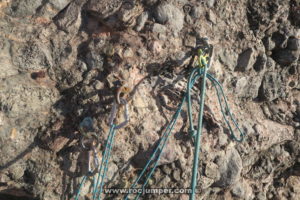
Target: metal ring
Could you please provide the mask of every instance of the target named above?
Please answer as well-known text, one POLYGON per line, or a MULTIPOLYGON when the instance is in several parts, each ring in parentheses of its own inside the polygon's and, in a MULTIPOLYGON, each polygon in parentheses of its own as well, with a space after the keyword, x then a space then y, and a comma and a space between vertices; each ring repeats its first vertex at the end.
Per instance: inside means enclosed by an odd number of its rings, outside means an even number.
POLYGON ((90 150, 96 147, 97 145, 98 147, 99 142, 99 138, 98 138, 96 133, 92 132, 87 132, 89 133, 84 134, 82 138, 81 136, 80 143, 83 149, 90 150), (89 146, 87 146, 86 142, 89 142, 89 146))

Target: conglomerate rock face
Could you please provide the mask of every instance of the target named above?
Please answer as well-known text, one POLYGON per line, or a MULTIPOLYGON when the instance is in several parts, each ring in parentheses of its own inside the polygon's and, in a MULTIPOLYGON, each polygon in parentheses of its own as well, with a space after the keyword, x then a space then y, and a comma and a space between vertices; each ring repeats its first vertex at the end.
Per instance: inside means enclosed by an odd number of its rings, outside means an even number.
MULTIPOLYGON (((118 88, 123 84, 131 89, 128 103, 130 118, 128 125, 117 131, 108 170, 107 187, 129 186, 145 164, 180 102, 187 80, 192 55, 200 38, 207 37, 214 46, 215 54, 212 66, 209 70, 222 84, 233 112, 246 136, 244 142, 238 143, 231 140, 221 114, 214 88, 208 82, 200 158, 198 185, 198 199, 279 199, 300 199, 300 11, 300 2, 296 0, 277 0, 271 1, 249 0, 125 0, 1 0, 0 7, 0 199, 39 199, 43 200, 72 199, 77 190, 80 179, 86 172, 86 153, 80 146, 80 124, 89 119, 91 128, 99 138, 99 155, 103 152, 109 128, 108 123, 109 113, 118 88)), ((188 132, 187 110, 185 106, 165 148, 158 166, 148 186, 154 188, 190 188, 194 143, 188 132)), ((140 199, 188 199, 188 194, 165 194, 159 195, 143 195, 140 199)), ((89 186, 93 183, 89 179, 81 194, 83 199, 89 199, 91 191, 89 186)), ((122 199, 123 195, 116 195, 113 199, 122 199)), ((195 88, 194 99, 199 91, 195 88)), ((199 108, 195 106, 194 116, 199 108)))

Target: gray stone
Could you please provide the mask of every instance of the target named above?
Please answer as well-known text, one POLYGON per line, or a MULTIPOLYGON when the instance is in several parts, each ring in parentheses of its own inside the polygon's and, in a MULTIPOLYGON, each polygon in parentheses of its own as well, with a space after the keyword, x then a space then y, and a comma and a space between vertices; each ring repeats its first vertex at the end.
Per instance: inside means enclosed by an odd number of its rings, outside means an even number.
POLYGON ((158 186, 162 188, 167 188, 168 184, 172 181, 171 180, 169 176, 165 176, 159 181, 158 186))
POLYGON ((215 1, 216 0, 208 0, 207 3, 208 7, 210 8, 214 7, 215 1))
POLYGON ((298 7, 293 7, 295 8, 291 9, 291 20, 293 25, 300 27, 300 10, 298 9, 296 8, 298 7))
POLYGON ((158 22, 162 24, 168 24, 171 30, 175 32, 179 32, 183 27, 184 23, 184 15, 181 10, 176 7, 172 4, 164 2, 161 2, 156 9, 155 14, 155 18, 157 21, 158 22))
POLYGON ((281 49, 274 51, 272 55, 273 59, 280 65, 283 66, 288 66, 297 61, 299 55, 297 53, 290 50, 284 49, 281 49))
POLYGON ((80 60, 78 60, 77 63, 78 70, 81 72, 86 72, 88 69, 86 63, 80 60))
POLYGON ((185 46, 195 48, 196 46, 196 37, 195 36, 187 35, 184 39, 184 44, 185 46))
POLYGON ((55 16, 61 11, 68 6, 69 3, 73 1, 71 0, 50 0, 49 2, 45 1, 44 5, 38 8, 38 15, 41 16, 46 19, 49 19, 49 23, 53 18, 55 16))
POLYGON ((274 32, 272 35, 272 40, 275 44, 275 47, 278 48, 284 48, 286 47, 287 39, 287 35, 286 35, 280 31, 276 31, 278 32, 274 32))
POLYGON ((145 24, 148 19, 149 16, 148 11, 147 13, 146 11, 142 13, 137 19, 137 24, 135 28, 136 31, 140 31, 144 28, 145 24))
POLYGON ((294 133, 295 136, 295 139, 298 140, 300 140, 300 129, 296 129, 295 131, 295 135, 294 133))
POLYGON ((220 62, 228 67, 229 69, 233 70, 234 68, 237 64, 238 55, 234 52, 230 50, 226 49, 224 50, 222 50, 219 55, 220 62))
POLYGON ((219 168, 220 175, 220 179, 214 183, 214 186, 221 187, 227 187, 231 185, 232 185, 239 180, 241 171, 242 169, 242 160, 237 150, 232 147, 226 151, 225 157, 219 159, 217 164, 219 168))
POLYGON ((199 19, 201 16, 203 12, 203 7, 199 6, 193 6, 191 12, 191 16, 196 19, 199 19))
POLYGON ((237 65, 235 68, 235 72, 236 71, 244 72, 247 71, 252 64, 253 64, 254 60, 253 56, 253 52, 252 48, 250 48, 246 50, 239 55, 237 65))
POLYGON ((223 147, 227 145, 228 143, 228 135, 225 134, 224 131, 218 131, 218 145, 221 147, 223 147))
POLYGON ((274 69, 275 65, 276 65, 275 60, 274 62, 273 58, 269 57, 267 57, 267 61, 266 66, 268 69, 274 69))
POLYGON ((193 23, 193 20, 191 16, 190 15, 186 15, 185 18, 185 22, 190 25, 194 24, 193 23))
POLYGON ((240 96, 244 95, 245 89, 246 85, 247 87, 248 82, 248 78, 246 77, 242 77, 240 78, 236 81, 235 88, 236 93, 240 96))
POLYGON ((199 185, 201 185, 201 188, 206 189, 207 189, 213 185, 214 181, 215 180, 210 178, 203 176, 200 178, 199 185))
POLYGON ((95 52, 96 51, 91 51, 87 54, 86 58, 85 62, 86 62, 89 69, 97 68, 101 70, 103 70, 104 59, 103 58, 100 54, 95 52))
POLYGON ((295 51, 300 50, 300 39, 292 37, 288 39, 287 48, 287 49, 295 51))
POLYGON ((49 2, 52 6, 53 4, 53 7, 59 10, 61 10, 67 6, 72 0, 49 0, 49 2))
POLYGON ((112 179, 118 171, 118 169, 117 165, 112 162, 110 162, 109 165, 107 172, 107 180, 105 181, 108 181, 112 179))
POLYGON ((146 49, 144 48, 139 48, 137 51, 138 56, 139 56, 144 59, 147 58, 147 53, 148 53, 146 49))
POLYGON ((209 10, 207 14, 207 19, 214 24, 217 24, 217 17, 213 11, 211 10, 209 10))
POLYGON ((263 39, 263 43, 267 51, 270 51, 274 49, 276 45, 274 41, 269 37, 267 37, 263 39))
POLYGON ((32 148, 33 138, 36 136, 34 131, 41 127, 41 123, 45 123, 50 118, 43 112, 50 110, 51 107, 57 99, 55 90, 48 87, 42 87, 37 85, 28 74, 20 74, 22 75, 17 75, 1 80, 0 97, 0 113, 4 112, 1 118, 2 123, 5 123, 4 126, 0 126, 1 131, 0 144, 0 152, 6 152, 1 154, 0 166, 4 166, 20 154, 26 152, 32 148))
POLYGON ((218 165, 214 164, 216 163, 209 162, 206 166, 205 169, 205 173, 206 177, 216 180, 219 180, 220 178, 220 173, 218 167, 219 169, 218 165))
POLYGON ((24 166, 23 166, 18 163, 19 164, 14 165, 10 168, 9 172, 13 179, 16 180, 20 179, 24 174, 24 166))
POLYGON ((181 179, 181 175, 180 170, 177 169, 173 171, 172 176, 174 179, 175 180, 179 182, 181 179))
POLYGON ((33 15, 36 13, 36 9, 42 5, 43 1, 41 0, 14 0, 13 2, 12 0, 12 5, 10 6, 10 10, 8 10, 8 14, 9 14, 12 16, 17 17, 24 18, 28 16, 33 15))
POLYGON ((242 184, 235 184, 235 185, 231 191, 234 196, 241 198, 243 198, 245 194, 245 191, 242 184))
POLYGON ((68 32, 77 32, 81 24, 81 6, 83 5, 84 1, 80 0, 76 0, 74 1, 68 5, 68 7, 54 17, 54 22, 60 30, 62 30, 68 32))
POLYGON ((264 192, 260 192, 256 194, 256 199, 259 200, 267 200, 266 195, 264 192))
POLYGON ((259 93, 259 97, 261 100, 272 101, 280 96, 282 83, 280 79, 280 78, 276 72, 267 72, 264 76, 260 88, 259 93))
POLYGON ((246 135, 250 135, 254 134, 253 123, 250 119, 249 121, 245 121, 242 123, 242 127, 244 132, 246 135))
POLYGON ((248 95, 245 96, 249 97, 253 97, 251 98, 253 99, 257 97, 259 92, 259 88, 261 84, 262 78, 259 76, 255 76, 251 78, 250 83, 248 89, 248 95))
POLYGON ((258 72, 263 71, 265 69, 267 62, 267 56, 264 54, 260 55, 259 55, 256 60, 255 64, 253 66, 254 70, 258 72))
POLYGON ((89 0, 86 5, 86 9, 98 17, 102 19, 104 19, 112 15, 117 11, 119 10, 122 5, 123 0, 89 0))
POLYGON ((235 90, 239 97, 246 98, 251 98, 253 99, 257 97, 258 95, 259 88, 261 84, 261 77, 259 76, 255 76, 253 77, 241 77, 241 78, 237 80, 235 90))
POLYGON ((166 26, 162 25, 163 24, 154 23, 152 27, 152 32, 157 33, 166 34, 167 30, 166 26))
MULTIPOLYGON (((15 75, 19 73, 17 67, 10 62, 7 62, 7 60, 11 60, 14 58, 11 46, 11 42, 3 37, 0 37, 1 43, 0 52, 1 50, 0 57, 0 64, 1 68, 0 73, 0 78, 4 78, 6 77, 15 75)), ((21 65, 21 63, 18 64, 21 65)))
POLYGON ((172 169, 167 165, 163 165, 161 168, 164 173, 168 175, 171 175, 172 169))
POLYGON ((144 3, 149 6, 152 6, 158 2, 158 0, 144 0, 144 3))
POLYGON ((173 143, 175 142, 169 141, 167 145, 164 149, 161 156, 159 161, 158 164, 159 165, 169 164, 172 163, 178 159, 178 152, 175 144, 173 143))
POLYGON ((96 80, 93 85, 96 90, 100 90, 105 88, 105 84, 102 82, 98 80, 96 80))
MULTIPOLYGON (((174 141, 170 140, 172 141, 168 141, 162 153, 159 161, 158 162, 158 166, 170 164, 174 162, 179 159, 179 152, 178 147, 174 143, 174 141)), ((155 149, 153 148, 155 148, 157 144, 155 144, 150 147, 144 147, 143 146, 144 151, 142 151, 135 155, 133 159, 133 164, 134 162, 135 167, 144 167, 150 157, 155 149)), ((154 141, 157 140, 157 135, 155 135, 154 141)), ((152 139, 148 141, 146 141, 148 142, 152 140, 152 139)), ((147 146, 150 144, 147 143, 147 146)))
POLYGON ((48 47, 43 44, 39 43, 28 42, 28 43, 23 44, 21 45, 17 43, 13 43, 12 48, 11 46, 12 60, 14 65, 19 67, 22 71, 35 70, 39 70, 43 69, 48 68, 52 65, 52 61, 51 54, 49 51, 48 47))

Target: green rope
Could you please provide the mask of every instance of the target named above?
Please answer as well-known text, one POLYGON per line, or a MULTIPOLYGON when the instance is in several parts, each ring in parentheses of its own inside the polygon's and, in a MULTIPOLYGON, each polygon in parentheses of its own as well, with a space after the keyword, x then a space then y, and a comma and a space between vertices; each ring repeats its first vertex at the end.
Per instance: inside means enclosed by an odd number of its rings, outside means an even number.
MULTIPOLYGON (((109 125, 110 125, 110 129, 107 137, 107 141, 104 149, 100 166, 98 164, 100 162, 97 162, 97 166, 98 175, 96 179, 95 173, 93 173, 89 172, 89 176, 93 176, 93 200, 99 200, 101 199, 101 195, 103 191, 104 184, 107 177, 108 165, 112 148, 114 142, 114 138, 117 130, 123 127, 128 123, 129 119, 128 111, 127 102, 125 99, 121 98, 120 103, 118 106, 115 100, 114 102, 110 116, 109 125), (119 124, 115 124, 114 121, 117 113, 117 109, 121 106, 120 104, 121 104, 125 107, 124 112, 124 120, 123 122, 119 124)), ((81 190, 88 176, 84 176, 79 186, 75 200, 78 200, 79 196, 80 196, 81 190)), ((95 152, 94 150, 95 155, 93 156, 97 157, 97 161, 99 161, 95 152)))
MULTIPOLYGON (((112 124, 109 131, 107 139, 107 143, 106 143, 104 151, 102 157, 101 163, 98 169, 98 174, 97 179, 95 175, 93 177, 93 200, 99 199, 98 200, 102 199, 101 198, 101 195, 103 191, 103 188, 106 177, 107 172, 108 168, 108 164, 112 148, 113 142, 114 142, 114 138, 116 131, 116 125, 114 124, 112 124)), ((82 180, 79 186, 75 200, 78 200, 79 197, 83 186, 85 184, 87 177, 87 175, 85 175, 82 179, 82 180)))
MULTIPOLYGON (((192 70, 189 77, 187 86, 187 90, 176 112, 173 116, 171 120, 161 138, 157 146, 154 150, 150 158, 141 172, 129 189, 134 189, 144 175, 146 179, 142 185, 142 189, 145 188, 150 178, 157 166, 162 153, 165 146, 177 120, 182 109, 184 102, 187 102, 188 113, 189 123, 189 134, 194 137, 196 141, 194 154, 194 158, 192 179, 191 186, 192 192, 190 196, 191 200, 195 200, 195 195, 197 183, 197 179, 199 162, 199 158, 201 141, 203 120, 203 115, 204 105, 206 86, 206 76, 212 82, 214 87, 216 90, 219 103, 223 117, 230 131, 230 135, 232 139, 239 142, 243 141, 244 135, 230 111, 228 103, 221 84, 211 75, 207 71, 210 65, 210 61, 207 63, 207 56, 205 56, 201 50, 197 52, 199 57, 198 62, 198 67, 192 70), (192 106, 191 91, 195 83, 202 75, 201 93, 201 97, 199 101, 200 109, 198 115, 198 123, 197 130, 194 129, 192 110, 192 106), (237 128, 240 133, 240 138, 237 138, 234 134, 233 130, 227 116, 229 116, 229 118, 234 124, 237 128), (223 103, 221 102, 225 102, 225 110, 223 103)), ((138 199, 142 193, 138 193, 134 199, 138 199)), ((125 195, 125 200, 128 200, 130 194, 125 195)))
POLYGON ((217 93, 217 95, 222 114, 226 124, 227 124, 228 128, 229 128, 230 134, 231 139, 232 139, 238 142, 242 142, 244 138, 245 135, 244 134, 240 128, 238 124, 234 118, 231 112, 228 104, 227 99, 223 90, 222 86, 214 77, 209 74, 208 73, 208 77, 213 84, 217 93), (236 137, 229 121, 226 117, 228 115, 230 119, 238 130, 238 131, 240 134, 240 138, 238 138, 236 137), (225 104, 225 110, 222 104, 222 100, 221 97, 223 97, 223 100, 225 104))
POLYGON ((96 183, 94 184, 93 199, 93 200, 97 199, 100 200, 103 189, 105 179, 108 168, 108 164, 113 143, 116 130, 115 129, 115 125, 113 124, 110 129, 107 140, 107 144, 106 144, 101 163, 96 183), (99 191, 98 189, 99 186, 99 191), (97 197, 98 195, 98 199, 97 197))
MULTIPOLYGON (((162 136, 145 166, 130 188, 131 189, 135 188, 145 175, 144 183, 142 185, 142 189, 146 189, 145 188, 158 165, 161 156, 169 138, 182 110, 184 102, 187 102, 189 125, 189 133, 195 140, 194 161, 193 165, 191 186, 192 192, 190 195, 191 200, 195 199, 198 171, 201 141, 203 122, 203 115, 205 98, 206 84, 206 78, 208 78, 212 83, 216 91, 222 115, 229 129, 231 139, 240 142, 244 140, 244 134, 239 127, 231 112, 221 84, 211 75, 207 71, 210 65, 211 57, 204 54, 201 48, 198 52, 198 66, 191 71, 188 81, 186 93, 183 98, 171 120, 167 126, 162 136), (199 108, 197 129, 195 130, 193 122, 193 112, 192 105, 191 90, 194 86, 194 85, 202 76, 201 89, 201 96, 199 102, 200 107, 199 108), (230 120, 231 120, 240 133, 240 137, 238 139, 234 134, 232 126, 231 128, 230 120), (209 62, 206 61, 209 57, 209 62)), ((97 179, 94 175, 93 192, 93 200, 101 200, 101 194, 103 190, 104 182, 108 168, 108 163, 116 130, 124 126, 128 122, 127 107, 126 108, 126 112, 124 113, 125 121, 119 125, 117 125, 110 123, 111 125, 102 159, 97 179)), ((75 200, 80 196, 80 192, 88 176, 84 176, 80 184, 75 200)), ((112 119, 114 118, 116 110, 115 104, 112 111, 112 119)), ((134 198, 138 200, 142 193, 138 193, 134 198)), ((125 200, 128 200, 130 194, 126 194, 125 200)))
MULTIPOLYGON (((196 135, 196 140, 194 152, 194 159, 192 175, 192 181, 191 186, 192 192, 190 198, 192 200, 196 199, 195 198, 196 189, 197 183, 197 179, 199 160, 199 156, 201 141, 202 130, 203 118, 204 105, 206 86, 206 79, 207 69, 207 65, 205 65, 203 75, 203 80, 201 86, 201 93, 200 106, 200 110, 198 116, 198 127, 196 135)), ((188 86, 188 90, 190 90, 190 86, 188 86)), ((189 102, 188 100, 188 104, 191 104, 190 100, 189 102)), ((194 128, 192 127, 190 127, 190 130, 194 128)), ((190 121, 192 121, 192 118, 190 118, 190 121)), ((198 69, 198 73, 200 73, 200 72, 198 69)))
MULTIPOLYGON (((184 96, 175 114, 174 114, 172 119, 168 125, 163 135, 153 153, 140 174, 134 182, 130 187, 130 189, 133 189, 138 183, 146 172, 147 170, 149 171, 146 176, 146 178, 143 185, 142 186, 143 190, 145 188, 151 176, 154 172, 158 164, 158 162, 163 152, 163 150, 174 127, 181 112, 183 105, 185 101, 185 96, 184 96), (152 168, 149 166, 153 165, 153 167, 152 168)), ((135 198, 136 199, 138 199, 141 194, 142 193, 138 193, 135 198)), ((129 194, 128 193, 125 197, 125 200, 127 200, 129 198, 129 194)))
POLYGON ((74 200, 78 200, 83 186, 85 184, 87 177, 88 176, 84 176, 81 181, 78 189, 77 192, 76 196, 74 200))

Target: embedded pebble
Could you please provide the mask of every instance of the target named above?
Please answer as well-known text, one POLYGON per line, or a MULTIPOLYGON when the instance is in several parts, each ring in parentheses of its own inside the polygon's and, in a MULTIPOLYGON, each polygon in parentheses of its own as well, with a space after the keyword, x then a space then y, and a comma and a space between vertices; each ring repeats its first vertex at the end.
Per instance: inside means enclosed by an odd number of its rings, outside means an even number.
POLYGON ((168 24, 169 28, 175 32, 179 32, 183 27, 184 21, 184 16, 182 12, 182 11, 172 4, 164 2, 162 3, 160 3, 156 9, 155 15, 156 21, 162 24, 168 24))

